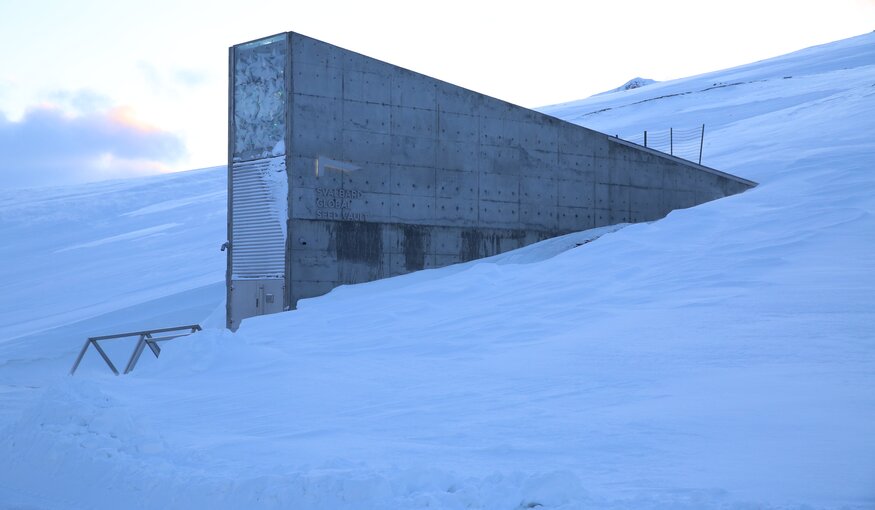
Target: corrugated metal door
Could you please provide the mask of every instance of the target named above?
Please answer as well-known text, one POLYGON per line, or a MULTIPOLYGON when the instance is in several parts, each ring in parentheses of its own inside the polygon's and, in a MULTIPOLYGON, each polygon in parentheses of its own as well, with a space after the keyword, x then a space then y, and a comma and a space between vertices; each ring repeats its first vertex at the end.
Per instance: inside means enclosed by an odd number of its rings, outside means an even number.
POLYGON ((236 330, 243 318, 283 311, 285 261, 287 178, 283 156, 279 157, 232 164, 231 175, 231 286, 229 294, 231 315, 229 319, 229 326, 236 330))
POLYGON ((275 188, 287 188, 270 174, 279 173, 285 179, 285 168, 284 157, 280 157, 232 164, 232 236, 233 242, 232 279, 269 278, 283 278, 285 269, 285 218, 280 217, 285 208, 280 201, 287 199, 283 191, 275 188))

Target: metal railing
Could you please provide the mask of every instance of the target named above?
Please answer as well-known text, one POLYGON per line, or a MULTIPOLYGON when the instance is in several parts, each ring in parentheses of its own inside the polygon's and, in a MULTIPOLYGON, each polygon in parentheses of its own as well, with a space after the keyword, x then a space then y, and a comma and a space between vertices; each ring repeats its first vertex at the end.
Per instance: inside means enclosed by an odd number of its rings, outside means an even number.
POLYGON ((625 136, 617 135, 617 137, 633 143, 691 161, 697 161, 701 166, 702 160, 705 124, 699 127, 688 129, 681 129, 669 128, 665 130, 645 131, 641 133, 625 136))
POLYGON ((144 349, 148 346, 156 358, 160 355, 161 349, 158 343, 190 335, 202 329, 199 324, 148 330, 87 338, 70 371, 70 376, 75 373, 88 349, 92 345, 116 376, 120 373, 99 343, 99 341, 112 340, 133 337, 139 337, 134 350, 124 370, 124 374, 130 373, 136 365, 144 349), (187 330, 187 332, 168 335, 163 333, 173 333, 187 330))

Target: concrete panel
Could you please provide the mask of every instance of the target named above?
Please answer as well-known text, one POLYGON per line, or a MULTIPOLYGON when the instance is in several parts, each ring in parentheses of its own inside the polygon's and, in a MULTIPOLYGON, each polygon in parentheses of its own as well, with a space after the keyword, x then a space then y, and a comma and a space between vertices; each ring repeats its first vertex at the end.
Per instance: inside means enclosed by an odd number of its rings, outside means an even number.
POLYGON ((479 181, 479 175, 472 171, 458 171, 439 168, 436 171, 436 190, 438 198, 455 198, 467 200, 474 200, 478 197, 479 181))
POLYGON ((361 199, 352 203, 351 212, 361 212, 361 221, 385 222, 392 221, 392 195, 385 193, 377 193, 363 192, 361 199))
POLYGON ((436 107, 441 113, 448 112, 475 116, 479 118, 481 104, 490 98, 481 94, 444 82, 438 81, 436 84, 436 107))
POLYGON ((536 177, 526 176, 521 176, 519 180, 519 194, 520 202, 527 203, 532 203, 548 205, 553 205, 557 204, 557 190, 561 181, 549 177, 545 175, 536 177))
POLYGON ((541 151, 549 153, 556 153, 558 148, 558 138, 560 130, 559 126, 550 122, 544 123, 535 119, 529 122, 517 123, 517 131, 519 138, 520 145, 524 147, 529 147, 534 151, 541 151))
MULTIPOLYGON (((610 209, 628 218, 628 213, 631 209, 630 195, 630 186, 614 185, 609 186, 609 195, 610 199, 609 204, 610 209)), ((628 219, 618 221, 618 223, 628 221, 628 219)))
POLYGON ((481 172, 479 179, 479 188, 480 192, 479 197, 482 200, 517 203, 519 202, 519 186, 520 180, 519 176, 497 173, 493 173, 481 172))
POLYGON ((460 113, 437 111, 438 125, 438 136, 443 140, 461 141, 469 143, 478 143, 479 139, 479 120, 476 116, 466 113, 460 113))
POLYGON ((316 193, 315 188, 294 188, 290 190, 291 204, 290 218, 294 219, 314 219, 316 212, 316 193))
POLYGON ((716 190, 696 190, 695 193, 696 199, 696 203, 699 204, 722 198, 724 195, 720 192, 716 190))
POLYGON ((341 283, 336 280, 324 281, 318 281, 302 280, 296 279, 290 289, 290 293, 292 300, 296 303, 301 299, 316 297, 326 294, 341 283))
POLYGON ((421 166, 423 167, 393 165, 391 168, 390 189, 393 194, 412 196, 435 196, 436 170, 433 166, 421 166))
MULTIPOLYGON (((342 188, 344 172, 339 171, 324 167, 319 169, 319 171, 316 175, 313 187, 318 188, 335 189, 342 188)), ((314 159, 314 172, 316 162, 314 159)))
POLYGON ((615 209, 611 209, 609 216, 609 224, 627 223, 631 221, 632 215, 631 211, 623 211, 615 209))
POLYGON ((558 165, 564 169, 570 170, 573 174, 591 173, 595 171, 595 158, 589 155, 578 155, 562 153, 558 153, 558 165))
POLYGON ((391 135, 391 162, 398 165, 423 166, 434 167, 436 159, 436 152, 437 142, 432 138, 426 138, 414 136, 391 135))
MULTIPOLYGON (((319 96, 311 96, 299 94, 294 94, 292 108, 292 114, 296 122, 293 129, 308 128, 310 132, 336 128, 341 126, 343 107, 343 100, 338 98, 319 96)), ((301 133, 304 134, 319 134, 313 132, 301 133)))
POLYGON ((458 230, 454 228, 445 228, 437 227, 432 230, 432 248, 434 252, 438 257, 439 261, 440 257, 449 256, 456 258, 449 263, 459 262, 458 255, 462 247, 462 240, 458 230))
POLYGON ((436 200, 435 223, 439 225, 453 225, 476 226, 478 222, 478 201, 467 199, 438 197, 436 200))
POLYGON ((520 223, 523 228, 532 230, 543 231, 549 231, 555 228, 557 224, 557 216, 558 210, 557 206, 543 203, 524 203, 520 205, 520 223))
POLYGON ((610 206, 610 185, 605 183, 597 183, 594 188, 594 208, 607 210, 610 206))
POLYGON ((661 217, 663 196, 659 188, 649 188, 629 187, 629 208, 633 217, 629 222, 640 221, 647 221, 643 218, 656 216, 661 217))
POLYGON ((479 202, 479 211, 478 224, 486 224, 497 227, 510 228, 519 229, 519 206, 518 202, 498 202, 481 199, 479 202))
POLYGON ((357 261, 346 261, 338 265, 338 276, 336 280, 339 284, 351 284, 378 279, 382 277, 384 270, 384 263, 374 264, 369 262, 357 261))
POLYGON ((617 163, 607 158, 593 156, 593 165, 595 172, 595 179, 596 183, 610 183, 612 170, 617 164, 617 163))
POLYGON ((556 182, 557 188, 557 205, 569 207, 593 207, 599 205, 593 202, 597 197, 593 197, 593 186, 591 180, 560 180, 556 182))
POLYGON ((403 253, 391 253, 388 258, 390 266, 385 269, 392 275, 399 275, 409 273, 413 271, 438 267, 436 263, 436 256, 433 254, 426 254, 419 258, 412 258, 403 253))
POLYGON ((386 75, 373 72, 355 70, 345 67, 345 71, 343 75, 343 94, 344 100, 376 103, 384 105, 388 105, 391 101, 390 86, 390 78, 386 75))
POLYGON ((661 189, 663 186, 663 179, 665 171, 664 167, 656 163, 653 164, 645 165, 636 168, 629 172, 630 176, 629 184, 634 187, 654 189, 661 189))
POLYGON ((343 188, 359 190, 366 193, 370 192, 383 193, 390 189, 392 164, 368 163, 361 166, 359 170, 351 172, 341 172, 343 188))
POLYGON ((478 161, 479 155, 479 144, 472 142, 439 139, 437 143, 435 159, 435 166, 442 169, 470 172, 476 172, 479 167, 478 161))
POLYGON ((594 156, 592 137, 600 134, 584 128, 576 129, 566 129, 558 129, 557 141, 558 145, 558 152, 565 154, 571 154, 589 156, 594 156))
POLYGON ((519 147, 521 123, 494 118, 482 117, 479 123, 479 140, 481 144, 499 147, 519 147))
MULTIPOLYGON (((403 249, 403 238, 402 227, 407 225, 397 223, 384 223, 382 226, 382 246, 384 255, 391 253, 400 253, 403 249)), ((389 264, 388 258, 383 259, 384 264, 389 264)))
POLYGON ((588 228, 592 228, 599 226, 593 221, 594 213, 593 209, 582 207, 575 207, 557 206, 557 220, 558 224, 563 231, 567 231, 584 230, 588 228))
POLYGON ((460 261, 468 261, 483 257, 492 256, 507 250, 522 246, 534 238, 522 230, 514 229, 477 228, 460 230, 461 246, 458 256, 460 261))
POLYGON ((305 250, 326 251, 331 250, 334 242, 333 235, 329 227, 329 223, 320 221, 313 221, 299 220, 294 222, 294 227, 289 234, 289 249, 293 251, 300 250, 305 250))
POLYGON ((391 132, 391 112, 389 108, 381 104, 347 100, 343 102, 343 129, 351 131, 367 131, 389 135, 391 132))
POLYGON ((431 109, 411 108, 407 107, 393 106, 391 109, 391 122, 392 134, 410 137, 419 137, 433 139, 436 137, 437 127, 437 112, 431 109))
MULTIPOLYGON (((319 185, 320 179, 316 174, 316 158, 310 157, 295 156, 290 159, 287 167, 289 172, 289 180, 291 188, 300 187, 315 187, 319 185)), ((340 186, 341 180, 338 179, 337 186, 340 186)))
POLYGON ((567 162, 560 161, 559 154, 555 152, 538 149, 528 149, 524 146, 521 146, 519 152, 522 173, 526 175, 551 175, 556 172, 557 167, 562 166, 568 167, 567 162))
POLYGON ((381 264, 384 249, 383 240, 383 232, 386 228, 384 224, 380 223, 360 221, 334 221, 330 228, 335 239, 333 246, 336 260, 342 263, 366 263, 376 267, 381 264))
POLYGON ((392 195, 391 202, 391 214, 393 221, 398 222, 417 224, 426 224, 434 221, 435 217, 436 200, 434 196, 429 197, 420 196, 392 195))
POLYGON ((338 281, 340 273, 339 267, 331 250, 291 250, 291 271, 295 279, 308 280, 333 281, 338 281))
POLYGON ((392 163, 393 147, 392 143, 393 139, 391 135, 368 131, 358 131, 344 130, 342 134, 342 151, 336 153, 332 152, 322 153, 329 157, 334 154, 343 154, 338 159, 362 164, 367 163, 392 163))
MULTIPOLYGON (((291 32, 285 109, 288 123, 286 140, 290 211, 287 246, 286 302, 293 306, 298 299, 324 294, 337 285, 359 282, 485 257, 557 235, 618 222, 655 220, 676 209, 746 190, 755 183, 691 163, 316 40, 291 32), (342 162, 343 169, 316 168, 317 157, 342 162)), ((238 86, 251 87, 255 82, 247 77, 238 86)), ((233 154, 234 137, 228 136, 233 154)))
POLYGON ((460 263, 460 258, 458 253, 451 254, 435 254, 435 267, 443 267, 455 264, 460 263))
POLYGON ((481 119, 508 120, 524 120, 524 115, 517 111, 521 108, 506 102, 486 97, 481 104, 480 109, 480 113, 481 119))
POLYGON ((296 64, 306 63, 313 64, 318 64, 342 68, 343 66, 343 55, 348 54, 349 52, 331 44, 327 44, 321 41, 297 34, 291 34, 291 45, 292 61, 296 64))
POLYGON ((420 74, 398 68, 395 68, 391 74, 391 83, 390 102, 393 106, 397 106, 428 109, 435 109, 437 92, 436 87, 437 85, 436 80, 420 74))
POLYGON ((521 150, 517 147, 512 147, 508 146, 502 147, 481 144, 478 164, 478 168, 481 173, 494 173, 520 175, 521 171, 521 150))
POLYGON ((331 67, 321 63, 315 64, 300 62, 293 67, 293 78, 295 86, 294 90, 296 94, 327 97, 337 99, 342 98, 344 81, 342 69, 335 67, 331 67))
POLYGON ((292 114, 294 118, 293 137, 292 143, 295 148, 294 156, 301 156, 315 158, 321 155, 339 155, 342 150, 342 139, 341 135, 342 121, 342 101, 338 99, 321 97, 295 95, 293 99, 292 114))

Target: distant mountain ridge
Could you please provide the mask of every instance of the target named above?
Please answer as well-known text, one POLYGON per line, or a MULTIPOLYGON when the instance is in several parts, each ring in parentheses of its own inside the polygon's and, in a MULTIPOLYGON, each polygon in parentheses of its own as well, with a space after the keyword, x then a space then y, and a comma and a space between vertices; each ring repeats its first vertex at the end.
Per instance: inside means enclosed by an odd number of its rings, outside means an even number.
POLYGON ((655 83, 659 83, 655 80, 639 77, 635 77, 625 83, 621 86, 610 90, 595 94, 597 96, 617 92, 634 89, 646 86, 655 83))

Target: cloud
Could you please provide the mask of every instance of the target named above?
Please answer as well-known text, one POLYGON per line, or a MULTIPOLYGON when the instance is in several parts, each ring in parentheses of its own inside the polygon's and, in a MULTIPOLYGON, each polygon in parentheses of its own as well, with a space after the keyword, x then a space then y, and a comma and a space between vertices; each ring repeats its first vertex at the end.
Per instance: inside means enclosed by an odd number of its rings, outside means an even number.
POLYGON ((211 74, 203 70, 188 68, 160 68, 146 61, 142 60, 137 62, 137 67, 142 76, 153 92, 166 97, 176 97, 189 92, 193 89, 209 83, 212 78, 211 74))
POLYGON ((49 97, 53 104, 57 104, 62 108, 79 114, 94 113, 107 110, 112 107, 112 100, 107 96, 91 90, 86 89, 74 91, 62 90, 52 92, 49 97))
POLYGON ((174 78, 179 82, 190 87, 198 86, 206 83, 209 79, 209 75, 204 71, 192 69, 188 69, 178 68, 173 73, 174 78))
POLYGON ((85 104, 93 109, 79 116, 52 104, 44 104, 28 110, 20 120, 12 122, 0 111, 0 175, 6 188, 78 183, 114 178, 153 174, 170 170, 168 165, 181 159, 187 153, 182 139, 172 133, 137 121, 130 109, 119 107, 103 111, 93 111, 94 104, 85 104))

